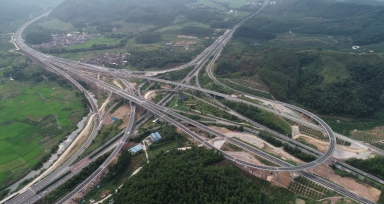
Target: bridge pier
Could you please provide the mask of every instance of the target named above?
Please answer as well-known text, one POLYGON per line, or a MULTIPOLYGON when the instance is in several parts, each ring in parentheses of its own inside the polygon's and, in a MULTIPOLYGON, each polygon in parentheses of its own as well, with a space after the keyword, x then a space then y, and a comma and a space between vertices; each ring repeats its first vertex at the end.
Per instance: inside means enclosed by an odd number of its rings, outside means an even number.
POLYGON ((261 170, 260 178, 264 178, 263 177, 265 173, 265 171, 263 170, 261 170))
POLYGON ((277 182, 279 172, 278 171, 274 171, 273 174, 275 182, 276 180, 277 182))

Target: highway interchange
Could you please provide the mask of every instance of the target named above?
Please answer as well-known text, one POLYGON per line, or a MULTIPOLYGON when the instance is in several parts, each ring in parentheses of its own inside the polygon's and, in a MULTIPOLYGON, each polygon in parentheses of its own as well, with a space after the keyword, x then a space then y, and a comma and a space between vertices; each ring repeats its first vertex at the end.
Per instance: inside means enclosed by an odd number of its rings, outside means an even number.
MULTIPOLYGON (((23 30, 37 19, 32 20, 20 28, 15 35, 15 42, 22 51, 33 58, 43 63, 51 70, 65 77, 77 86, 87 97, 90 100, 88 92, 75 80, 71 76, 80 77, 89 82, 94 83, 103 88, 131 101, 132 110, 129 123, 115 149, 105 162, 88 178, 83 182, 73 191, 61 199, 58 203, 64 203, 69 200, 107 167, 110 161, 117 155, 121 148, 128 139, 134 125, 134 118, 135 104, 145 108, 149 111, 182 130, 208 148, 215 149, 215 147, 206 141, 200 136, 183 125, 180 121, 193 125, 199 129, 222 138, 280 166, 276 167, 257 165, 237 159, 226 153, 222 152, 225 157, 230 160, 239 164, 253 168, 271 171, 283 171, 296 172, 337 192, 360 202, 365 203, 373 203, 343 188, 317 176, 309 173, 308 170, 329 160, 332 156, 336 143, 336 138, 330 127, 323 121, 315 115, 303 109, 288 104, 280 103, 286 107, 298 111, 310 117, 319 123, 326 132, 329 137, 330 144, 326 153, 322 155, 315 161, 301 165, 294 166, 249 145, 233 139, 193 120, 179 114, 168 108, 155 104, 140 97, 131 92, 121 90, 114 86, 79 71, 78 69, 87 69, 94 72, 118 76, 124 76, 137 78, 169 84, 213 95, 220 96, 228 100, 247 103, 272 112, 285 117, 290 117, 277 111, 272 110, 257 104, 252 103, 220 93, 189 85, 182 82, 178 83, 152 77, 158 74, 187 68, 193 66, 200 67, 207 62, 209 57, 220 52, 235 30, 241 23, 257 14, 258 12, 245 19, 233 28, 229 30, 202 53, 189 63, 185 65, 165 71, 140 73, 134 72, 109 69, 58 58, 40 53, 28 47, 22 40, 21 35, 23 30)), ((23 193, 5 203, 33 203, 46 194, 40 190, 45 188, 48 184, 50 189, 56 187, 61 183, 50 184, 54 179, 66 172, 62 168, 61 171, 56 171, 23 193)), ((95 126, 93 130, 97 130, 100 125, 100 116, 97 110, 97 107, 93 107, 91 100, 90 103, 95 114, 95 126)), ((187 77, 197 73, 195 69, 189 73, 187 77)), ((68 169, 69 165, 62 166, 68 169)), ((70 164, 74 161, 66 163, 70 164)))

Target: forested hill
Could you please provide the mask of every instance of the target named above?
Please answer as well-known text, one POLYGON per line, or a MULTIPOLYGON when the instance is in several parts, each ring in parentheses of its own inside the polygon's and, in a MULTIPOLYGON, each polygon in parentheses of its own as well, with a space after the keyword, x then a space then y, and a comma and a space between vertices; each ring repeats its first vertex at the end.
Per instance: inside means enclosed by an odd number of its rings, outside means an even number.
POLYGON ((95 23, 99 23, 122 20, 134 22, 139 22, 155 24, 164 24, 172 22, 180 9, 185 8, 184 4, 194 2, 197 0, 128 0, 124 1, 118 0, 66 0, 52 12, 51 16, 56 17, 61 20, 70 22, 76 26, 76 24, 95 23))
POLYGON ((44 12, 44 8, 47 10, 54 7, 58 2, 61 2, 61 0, 0 0, 0 33, 9 32, 13 32, 26 21, 32 17, 37 17, 37 15, 44 12))
POLYGON ((294 203, 295 195, 284 188, 273 187, 266 181, 259 180, 255 178, 248 178, 242 175, 239 170, 231 166, 220 166, 216 164, 223 160, 223 156, 211 150, 207 150, 202 148, 193 148, 192 150, 182 151, 172 150, 165 154, 160 156, 144 166, 138 174, 128 179, 124 184, 120 191, 111 198, 118 204, 139 203, 222 203, 250 203, 254 204, 263 203, 294 203))
POLYGON ((278 100, 287 101, 295 101, 320 113, 331 114, 342 114, 353 115, 359 117, 371 116, 380 108, 384 108, 384 62, 382 57, 376 54, 354 55, 353 54, 319 50, 297 51, 289 49, 273 48, 268 47, 262 48, 244 44, 242 47, 243 53, 236 53, 236 43, 234 42, 227 45, 218 63, 214 73, 219 77, 226 78, 240 78, 255 75, 259 75, 263 81, 268 85, 272 93, 278 100))
POLYGON ((333 1, 319 0, 315 1, 311 0, 296 0, 278 4, 274 7, 266 7, 284 15, 285 17, 281 19, 270 18, 267 16, 261 16, 255 19, 254 25, 262 32, 278 34, 290 31, 297 33, 314 34, 339 35, 350 36, 353 44, 364 45, 382 42, 384 41, 384 35, 381 34, 384 32, 384 6, 363 5, 351 3, 333 1))

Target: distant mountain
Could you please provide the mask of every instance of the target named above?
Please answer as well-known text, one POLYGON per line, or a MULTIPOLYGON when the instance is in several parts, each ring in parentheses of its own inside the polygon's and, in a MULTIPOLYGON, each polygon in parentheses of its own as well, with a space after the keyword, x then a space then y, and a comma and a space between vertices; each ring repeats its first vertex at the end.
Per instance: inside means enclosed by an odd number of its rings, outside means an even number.
POLYGON ((255 21, 255 25, 260 31, 264 32, 277 34, 292 31, 292 32, 308 34, 339 35, 348 36, 352 38, 353 44, 361 45, 376 44, 384 41, 384 35, 381 34, 384 32, 384 6, 360 5, 361 4, 339 2, 335 0, 319 0, 315 1, 311 0, 298 0, 294 1, 286 1, 274 7, 266 8, 269 9, 273 9, 274 12, 281 13, 288 16, 283 19, 273 19, 266 16, 262 17, 258 17, 255 21))
POLYGON ((384 5, 384 0, 333 0, 339 2, 351 3, 363 5, 384 5))
POLYGON ((175 14, 185 4, 195 2, 195 0, 128 0, 124 1, 118 0, 66 0, 53 11, 51 15, 52 16, 64 21, 70 22, 74 24, 79 24, 97 22, 107 22, 120 20, 135 21, 144 21, 148 23, 154 23, 152 24, 162 23, 173 20, 174 16, 170 14, 175 14))
POLYGON ((61 2, 63 0, 0 0, 0 33, 11 32, 17 28, 23 23, 31 17, 35 17, 39 14, 43 13, 44 11, 52 8, 61 2))

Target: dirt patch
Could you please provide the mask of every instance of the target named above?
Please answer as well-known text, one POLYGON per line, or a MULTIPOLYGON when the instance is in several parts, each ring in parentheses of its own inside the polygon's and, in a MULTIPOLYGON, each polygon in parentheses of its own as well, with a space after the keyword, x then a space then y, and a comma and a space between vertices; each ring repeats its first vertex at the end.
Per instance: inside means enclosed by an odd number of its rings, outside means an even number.
POLYGON ((298 126, 296 125, 292 126, 291 125, 292 132, 292 134, 295 138, 295 136, 300 134, 300 131, 298 126))
POLYGON ((115 112, 111 113, 108 114, 102 124, 109 125, 113 123, 113 120, 110 118, 113 117, 124 120, 124 121, 123 125, 127 125, 129 120, 128 113, 129 113, 131 109, 129 103, 126 103, 119 107, 115 112))
POLYGON ((188 46, 198 44, 198 42, 194 41, 188 41, 182 40, 184 41, 175 42, 173 46, 182 46, 180 47, 184 46, 188 46))
POLYGON ((192 39, 198 39, 198 37, 191 36, 179 35, 178 34, 177 38, 181 38, 192 39))
POLYGON ((304 164, 305 162, 295 157, 294 157, 288 153, 284 151, 282 147, 280 148, 273 147, 266 145, 263 149, 268 152, 275 154, 279 156, 284 160, 288 161, 292 161, 298 164, 304 164))
POLYGON ((110 99, 112 94, 110 94, 112 93, 108 94, 108 96, 106 100, 102 103, 101 107, 99 107, 99 112, 102 117, 104 115, 106 110, 105 109, 106 105, 110 102, 110 99))
POLYGON ((302 114, 300 116, 301 121, 302 120, 304 120, 308 122, 312 122, 311 121, 306 115, 302 114))
POLYGON ((225 144, 221 147, 221 150, 226 151, 233 152, 237 152, 237 150, 232 149, 229 145, 225 144))
POLYGON ((162 84, 161 87, 161 89, 165 89, 170 90, 173 88, 171 86, 167 84, 165 85, 162 84))
POLYGON ((340 176, 335 174, 334 170, 330 167, 323 165, 319 165, 317 168, 316 173, 325 178, 332 181, 333 182, 348 189, 357 194, 367 199, 372 201, 377 202, 379 198, 381 192, 377 189, 370 186, 358 183, 353 179, 352 178, 344 177, 344 178, 340 176))
POLYGON ((119 83, 121 82, 116 81, 118 80, 113 80, 113 83, 121 89, 123 90, 123 86, 119 83))
MULTIPOLYGON (((349 158, 354 157, 368 158, 371 153, 369 150, 365 149, 361 149, 357 147, 353 146, 349 146, 349 147, 341 145, 337 145, 335 151, 333 155, 336 158, 341 159, 345 159, 349 158)), ((295 136, 294 139, 298 138, 302 138, 308 143, 315 145, 319 151, 325 153, 329 145, 329 142, 316 139, 306 135, 301 134, 295 136)))
POLYGON ((319 151, 325 153, 329 145, 329 142, 322 141, 311 137, 306 135, 300 134, 293 136, 293 139, 301 138, 305 140, 308 143, 315 145, 319 151))
POLYGON ((275 182, 276 182, 281 185, 287 188, 288 188, 289 185, 292 179, 291 176, 290 172, 279 172, 277 177, 276 178, 275 182))
POLYGON ((223 140, 217 140, 213 142, 213 144, 216 148, 221 149, 221 148, 225 143, 227 141, 223 140))
POLYGON ((223 134, 226 134, 231 132, 233 131, 231 131, 226 128, 213 126, 210 126, 208 127, 223 134))
POLYGON ((261 162, 248 152, 244 152, 244 151, 242 152, 225 152, 227 153, 234 157, 242 160, 247 162, 259 165, 261 165, 266 166, 261 162))
POLYGON ((146 93, 145 92, 144 98, 148 100, 152 101, 152 98, 156 96, 156 92, 154 91, 150 91, 146 93))
POLYGON ((228 129, 219 127, 211 126, 209 127, 228 136, 229 137, 234 137, 239 138, 239 139, 255 146, 268 152, 278 155, 282 158, 286 160, 290 160, 295 162, 296 163, 301 164, 306 163, 294 157, 286 152, 281 148, 274 147, 274 146, 259 138, 253 135, 242 133, 229 131, 228 129))
POLYGON ((255 136, 247 134, 241 133, 230 132, 226 134, 226 135, 230 137, 235 137, 241 139, 241 140, 258 147, 259 148, 264 148, 266 144, 267 145, 273 146, 263 140, 255 136))
POLYGON ((138 143, 134 142, 130 142, 126 143, 122 148, 122 151, 124 151, 136 145, 138 143))

